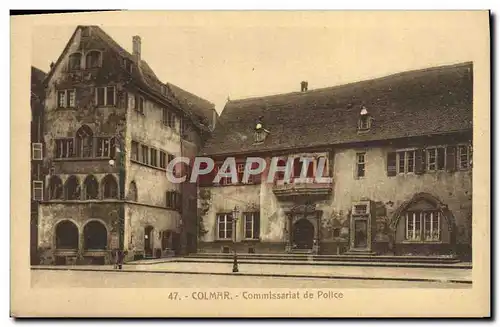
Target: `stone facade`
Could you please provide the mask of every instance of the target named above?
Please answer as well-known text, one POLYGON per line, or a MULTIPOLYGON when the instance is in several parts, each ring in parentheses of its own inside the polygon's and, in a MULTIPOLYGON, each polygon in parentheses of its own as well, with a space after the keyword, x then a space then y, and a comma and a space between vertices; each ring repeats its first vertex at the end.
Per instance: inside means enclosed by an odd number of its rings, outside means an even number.
MULTIPOLYGON (((329 170, 328 175, 332 177, 331 192, 324 195, 313 194, 312 192, 297 192, 288 197, 283 197, 278 191, 282 188, 275 184, 266 183, 268 170, 263 173, 261 183, 256 185, 220 185, 200 188, 200 205, 208 208, 202 218, 207 233, 202 236, 201 251, 208 252, 221 252, 225 246, 233 248, 233 239, 218 240, 217 214, 231 213, 234 207, 238 207, 240 218, 237 223, 236 232, 236 250, 243 252, 253 251, 262 253, 269 252, 294 252, 294 248, 290 241, 293 237, 293 227, 298 220, 305 218, 312 222, 316 247, 312 246, 310 250, 319 254, 341 254, 349 251, 354 236, 350 232, 354 228, 352 208, 355 204, 366 201, 371 203, 371 251, 380 254, 450 254, 458 252, 466 254, 470 249, 471 223, 470 219, 472 183, 472 172, 470 168, 464 170, 456 169, 452 171, 442 170, 433 172, 427 171, 420 174, 412 173, 387 176, 387 154, 395 150, 418 146, 419 142, 408 139, 398 145, 368 145, 361 147, 333 147, 324 152, 303 152, 291 153, 282 157, 306 155, 312 157, 329 155, 329 170), (399 219, 402 213, 400 208, 413 200, 416 195, 419 200, 439 201, 451 214, 449 220, 442 218, 440 222, 441 238, 435 242, 410 242, 405 240, 405 219, 399 219), (259 240, 244 240, 245 228, 241 218, 245 212, 258 212, 260 216, 259 240), (365 176, 360 178, 356 177, 356 153, 365 153, 365 176), (419 194, 429 195, 420 198, 419 194), (311 206, 308 211, 306 205, 311 206)), ((469 144, 471 135, 457 135, 443 141, 445 145, 459 142, 469 144)), ((269 156, 266 160, 268 167, 271 161, 269 156)))
POLYGON ((194 112, 197 108, 183 106, 187 92, 176 87, 176 94, 169 92, 169 86, 159 81, 141 57, 141 37, 133 37, 133 54, 128 53, 97 26, 79 26, 61 55, 49 73, 45 88, 44 115, 44 139, 46 154, 43 161, 43 168, 46 173, 44 201, 40 205, 38 233, 38 251, 42 264, 72 264, 85 263, 108 264, 113 260, 114 250, 121 248, 125 251, 127 260, 149 257, 170 256, 196 250, 196 241, 188 248, 186 234, 193 235, 192 226, 196 226, 196 214, 182 208, 189 204, 182 199, 197 199, 196 189, 184 188, 167 180, 166 173, 169 161, 183 152, 197 153, 202 141, 201 130, 209 128, 200 123, 201 118, 194 112))

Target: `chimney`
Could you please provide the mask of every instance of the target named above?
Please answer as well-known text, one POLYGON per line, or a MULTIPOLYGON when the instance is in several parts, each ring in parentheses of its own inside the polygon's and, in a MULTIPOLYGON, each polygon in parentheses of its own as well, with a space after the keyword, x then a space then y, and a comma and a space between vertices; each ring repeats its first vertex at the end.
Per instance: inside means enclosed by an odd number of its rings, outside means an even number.
POLYGON ((306 92, 308 89, 308 82, 306 81, 302 81, 301 84, 301 92, 306 92))
POLYGON ((141 57, 141 40, 140 36, 133 36, 133 54, 134 58, 138 61, 140 61, 141 57))

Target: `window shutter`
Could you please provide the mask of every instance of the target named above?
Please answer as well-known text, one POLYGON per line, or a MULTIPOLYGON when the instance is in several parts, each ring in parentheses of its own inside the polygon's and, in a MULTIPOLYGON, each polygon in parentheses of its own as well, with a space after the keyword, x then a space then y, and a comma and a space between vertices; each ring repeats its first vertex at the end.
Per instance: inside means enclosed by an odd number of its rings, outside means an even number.
POLYGON ((254 216, 254 238, 258 239, 260 236, 260 213, 255 213, 254 216))
POLYGON ((415 152, 415 172, 416 174, 420 174, 424 173, 426 165, 426 161, 425 150, 423 149, 417 149, 415 152))
POLYGON ((446 169, 447 171, 452 172, 456 170, 457 162, 456 149, 458 149, 454 146, 448 146, 446 149, 446 169))
POLYGON ((387 155, 387 176, 394 176, 397 174, 396 165, 397 162, 396 157, 396 152, 389 152, 387 155))

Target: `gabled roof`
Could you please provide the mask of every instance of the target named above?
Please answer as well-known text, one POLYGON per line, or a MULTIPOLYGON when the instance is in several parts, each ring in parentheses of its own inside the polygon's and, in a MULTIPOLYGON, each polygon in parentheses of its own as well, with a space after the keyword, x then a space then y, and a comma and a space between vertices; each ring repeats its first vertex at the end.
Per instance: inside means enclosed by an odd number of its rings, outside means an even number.
MULTIPOLYGON (((133 55, 126 50, 121 46, 103 30, 98 26, 95 25, 85 26, 91 28, 91 33, 102 40, 115 52, 122 57, 130 60, 134 66, 132 76, 139 85, 144 87, 152 94, 171 104, 177 105, 179 110, 183 111, 187 116, 191 118, 196 126, 205 130, 210 130, 209 124, 205 122, 206 118, 205 114, 206 106, 202 101, 193 102, 193 104, 188 106, 182 103, 183 97, 178 98, 174 94, 162 93, 162 86, 168 89, 169 84, 165 84, 160 81, 154 72, 145 60, 136 61, 133 55)), ((73 39, 77 30, 84 26, 77 26, 74 32, 58 60, 55 66, 60 63, 73 39)), ((49 74, 46 80, 49 80, 52 75, 53 69, 49 74)), ((179 92, 183 92, 187 94, 192 94, 179 88, 179 92)), ((202 98, 197 97, 206 103, 210 103, 202 98)))
POLYGON ((472 129, 473 67, 471 62, 405 72, 375 79, 315 90, 231 101, 227 102, 212 137, 206 142, 202 152, 207 155, 217 155, 316 147, 341 144, 391 139, 468 130, 472 129), (255 123, 262 116, 263 126, 270 133, 262 144, 254 144, 254 133, 255 123), (370 131, 358 132, 358 122, 363 105, 373 119, 370 131))

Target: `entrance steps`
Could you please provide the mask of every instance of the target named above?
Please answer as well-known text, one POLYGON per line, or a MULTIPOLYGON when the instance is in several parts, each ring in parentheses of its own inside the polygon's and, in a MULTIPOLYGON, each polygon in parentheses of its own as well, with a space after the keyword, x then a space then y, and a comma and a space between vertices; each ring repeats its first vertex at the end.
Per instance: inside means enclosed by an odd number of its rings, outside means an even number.
MULTIPOLYGON (((410 256, 382 255, 371 255, 364 253, 333 255, 318 255, 298 253, 288 254, 252 254, 242 253, 238 255, 238 260, 244 260, 249 262, 254 261, 295 261, 332 262, 387 263, 413 263, 436 264, 455 264, 461 261, 455 256, 410 256)), ((233 259, 233 254, 219 253, 197 253, 183 257, 186 259, 195 259, 199 261, 205 261, 209 262, 213 260, 228 259, 233 259)))

